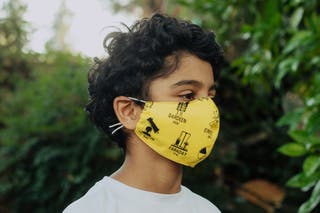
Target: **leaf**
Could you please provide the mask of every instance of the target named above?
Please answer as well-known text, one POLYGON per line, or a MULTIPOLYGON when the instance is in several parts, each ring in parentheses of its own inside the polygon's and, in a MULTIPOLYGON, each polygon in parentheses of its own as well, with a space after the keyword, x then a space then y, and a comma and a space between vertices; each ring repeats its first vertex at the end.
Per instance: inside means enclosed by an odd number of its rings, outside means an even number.
POLYGON ((320 105, 320 94, 316 95, 315 96, 310 98, 306 101, 306 105, 310 107, 318 105, 320 105))
POLYGON ((277 123, 277 126, 280 126, 289 125, 291 130, 296 128, 301 120, 301 118, 304 112, 304 109, 302 108, 298 108, 290 112, 285 114, 285 115, 281 117, 277 123))
POLYGON ((303 16, 304 10, 302 7, 300 7, 296 9, 292 15, 290 19, 290 26, 294 28, 298 28, 297 27, 301 21, 303 16))
POLYGON ((319 179, 313 190, 311 197, 306 202, 301 205, 298 211, 298 213, 306 213, 310 212, 319 204, 320 200, 320 181, 319 179))
POLYGON ((309 188, 313 186, 316 182, 317 181, 318 181, 320 177, 320 173, 318 172, 313 174, 309 176, 306 176, 306 174, 302 172, 290 178, 287 182, 287 186, 298 188, 309 188))
POLYGON ((299 60, 296 58, 290 57, 292 58, 288 58, 280 62, 278 66, 278 72, 275 78, 275 84, 276 88, 279 88, 281 83, 281 81, 285 75, 289 72, 293 72, 297 71, 297 69, 299 65, 299 60))
MULTIPOLYGON (((303 130, 296 130, 294 131, 290 131, 289 134, 292 139, 294 139, 294 141, 305 145, 309 145, 307 147, 314 144, 320 144, 320 139, 319 137, 308 132, 303 130)), ((315 123, 314 125, 316 125, 315 123)), ((310 118, 309 119, 310 121, 310 118)))
POLYGON ((309 176, 315 172, 316 170, 320 165, 320 156, 316 155, 312 155, 307 157, 303 164, 303 170, 307 177, 308 176, 309 176))
POLYGON ((286 54, 299 47, 300 47, 306 43, 312 36, 312 32, 308 31, 299 31, 291 38, 286 47, 283 51, 284 54, 286 54))
POLYGON ((307 151, 305 147, 301 144, 297 143, 287 143, 278 148, 278 151, 283 154, 292 157, 296 157, 304 155, 307 151))
MULTIPOLYGON (((320 129, 320 111, 314 111, 314 113, 313 113, 308 117, 306 125, 306 128, 309 132, 314 133, 318 132, 320 129)), ((318 140, 318 145, 320 141, 320 139, 319 135, 317 138, 318 140)))
POLYGON ((310 64, 315 65, 316 65, 320 64, 320 56, 313 56, 310 62, 310 64))
POLYGON ((297 142, 305 144, 303 143, 306 143, 309 139, 309 133, 306 132, 302 130, 295 130, 297 131, 293 131, 289 132, 289 134, 293 140, 294 139, 297 142))

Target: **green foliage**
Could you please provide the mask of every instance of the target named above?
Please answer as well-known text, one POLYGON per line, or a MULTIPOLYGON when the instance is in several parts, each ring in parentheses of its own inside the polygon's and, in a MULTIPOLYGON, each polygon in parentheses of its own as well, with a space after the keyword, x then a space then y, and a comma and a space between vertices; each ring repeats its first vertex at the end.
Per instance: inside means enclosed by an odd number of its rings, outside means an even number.
POLYGON ((0 19, 0 81, 0 85, 1 89, 11 89, 14 87, 14 83, 17 78, 23 77, 27 77, 29 73, 26 56, 22 51, 27 42, 28 24, 24 21, 23 16, 26 6, 22 4, 19 0, 15 1, 11 0, 4 4, 0 11, 1 13, 6 13, 6 17, 0 19))
MULTIPOLYGON (((299 70, 281 70, 279 65, 280 72, 282 71, 285 75, 294 76, 295 82, 290 89, 299 96, 303 104, 298 108, 290 110, 279 120, 278 125, 289 125, 289 134, 294 142, 289 144, 299 146, 304 150, 299 153, 305 157, 301 172, 293 177, 288 182, 289 186, 302 188, 304 190, 309 190, 314 188, 310 198, 299 208, 299 212, 309 212, 318 205, 320 199, 315 197, 319 195, 319 186, 316 185, 320 178, 320 120, 320 106, 319 102, 320 86, 320 75, 319 71, 320 67, 319 55, 320 49, 320 31, 315 25, 320 19, 319 14, 315 11, 306 14, 301 18, 303 30, 297 30, 291 33, 287 46, 283 49, 282 54, 287 60, 291 59, 297 61, 294 63, 299 64, 299 70), (296 78, 299 76, 304 76, 301 78, 296 78)), ((292 150, 285 148, 289 146, 285 143, 280 149, 282 153, 291 156, 296 156, 292 150)), ((304 11, 301 7, 297 9, 304 11)), ((319 4, 315 7, 319 9, 319 4)), ((276 82, 276 86, 280 83, 276 82)))
POLYGON ((313 190, 311 196, 309 200, 304 203, 303 204, 299 209, 298 212, 301 213, 309 212, 315 208, 316 206, 320 201, 320 182, 319 179, 313 190))
MULTIPOLYGON (((287 114, 280 119, 279 124, 284 125, 290 125, 289 134, 295 141, 282 145, 279 149, 280 152, 289 156, 294 157, 303 155, 307 157, 305 161, 305 169, 299 174, 288 181, 288 185, 306 189, 312 188, 320 177, 318 163, 311 159, 320 158, 319 134, 320 132, 319 122, 320 108, 316 101, 318 97, 320 85, 319 78, 319 74, 320 64, 317 60, 320 49, 320 35, 319 30, 314 24, 319 23, 320 19, 317 9, 319 9, 319 5, 312 1, 297 4, 282 4, 275 7, 265 6, 265 14, 270 13, 270 8, 272 8, 274 14, 261 17, 263 21, 258 20, 265 28, 260 27, 256 24, 246 27, 242 32, 250 34, 251 44, 247 52, 235 64, 244 77, 243 78, 245 83, 250 83, 256 86, 260 85, 264 85, 267 89, 273 86, 280 92, 285 93, 293 92, 299 99, 303 99, 303 105, 298 108, 293 107, 287 109, 287 114), (266 61, 264 52, 268 52, 271 57, 266 61), (282 18, 276 18, 281 14, 282 18), (272 20, 268 22, 270 16, 272 20)), ((314 199, 313 194, 307 202, 300 207, 299 212, 310 212, 318 203, 320 199, 314 199)))
POLYGON ((10 0, 5 4, 2 12, 6 15, 0 22, 0 152, 0 212, 60 212, 73 200, 78 198, 86 192, 93 182, 115 169, 120 155, 118 149, 105 143, 106 139, 91 125, 83 108, 87 101, 86 80, 89 60, 81 56, 68 53, 51 51, 44 54, 38 54, 27 52, 24 48, 27 41, 27 36, 30 26, 22 19, 25 7, 20 1, 10 0), (111 163, 106 165, 105 161, 111 163))
POLYGON ((306 148, 302 145, 297 143, 287 143, 278 149, 278 151, 286 155, 293 157, 301 156, 305 154, 307 152, 306 148))
POLYGON ((76 56, 66 53, 50 52, 40 56, 42 62, 34 66, 32 80, 19 82, 15 91, 5 102, 4 112, 1 116, 4 126, 0 133, 0 202, 13 212, 29 211, 34 212, 60 212, 72 200, 76 199, 86 191, 93 181, 100 178, 111 169, 114 170, 115 163, 106 166, 104 162, 117 162, 120 153, 105 142, 102 135, 96 130, 88 120, 84 108, 87 100, 86 79, 89 61, 81 56, 76 56))

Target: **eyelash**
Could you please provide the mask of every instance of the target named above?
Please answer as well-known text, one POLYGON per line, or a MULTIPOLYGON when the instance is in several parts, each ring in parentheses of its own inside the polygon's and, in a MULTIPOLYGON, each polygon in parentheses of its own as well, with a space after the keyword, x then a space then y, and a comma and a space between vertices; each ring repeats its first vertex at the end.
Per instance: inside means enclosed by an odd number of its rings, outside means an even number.
POLYGON ((189 101, 195 99, 195 94, 192 92, 188 93, 184 94, 178 96, 186 101, 189 101))
MULTIPOLYGON (((185 101, 190 101, 195 99, 196 94, 192 91, 189 92, 184 94, 179 95, 177 95, 185 101)), ((212 99, 214 99, 216 95, 216 90, 214 90, 212 95, 210 95, 208 96, 212 99)))

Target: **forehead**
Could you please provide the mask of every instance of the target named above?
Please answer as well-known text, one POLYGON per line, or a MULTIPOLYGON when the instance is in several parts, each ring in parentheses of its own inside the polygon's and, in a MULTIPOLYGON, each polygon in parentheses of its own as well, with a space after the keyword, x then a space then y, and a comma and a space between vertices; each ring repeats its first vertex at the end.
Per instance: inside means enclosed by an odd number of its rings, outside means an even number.
POLYGON ((161 82, 162 83, 173 84, 177 82, 177 81, 186 80, 191 80, 198 81, 206 85, 213 85, 214 83, 213 69, 210 63, 201 59, 194 55, 185 53, 184 54, 180 56, 179 62, 175 70, 169 74, 158 78, 153 81, 153 83, 161 82))
POLYGON ((164 76, 164 80, 166 77, 168 81, 175 81, 173 80, 178 79, 180 80, 185 78, 185 80, 199 80, 199 81, 204 83, 213 84, 214 80, 213 72, 212 67, 210 63, 201 59, 194 55, 188 54, 183 54, 181 57, 177 67, 171 74, 165 77, 164 76))
POLYGON ((181 55, 178 65, 174 71, 167 75, 157 78, 151 82, 149 89, 149 94, 152 96, 161 92, 165 92, 171 89, 173 85, 177 85, 178 82, 198 82, 205 88, 209 88, 213 86, 214 82, 213 70, 210 63, 199 58, 197 56, 185 53, 185 54, 181 55))

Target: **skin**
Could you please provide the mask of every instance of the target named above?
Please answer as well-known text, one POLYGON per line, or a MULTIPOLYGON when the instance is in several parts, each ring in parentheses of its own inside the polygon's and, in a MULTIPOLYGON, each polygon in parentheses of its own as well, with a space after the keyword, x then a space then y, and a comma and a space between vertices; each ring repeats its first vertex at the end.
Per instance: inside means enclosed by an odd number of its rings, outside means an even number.
MULTIPOLYGON (((163 157, 154 151, 138 138, 134 132, 135 127, 139 119, 142 108, 126 97, 120 96, 115 99, 113 104, 115 112, 119 120, 123 125, 125 130, 129 135, 124 163, 111 177, 129 186, 143 190, 159 193, 168 194, 178 193, 180 191, 182 176, 182 165, 176 163, 163 157)), ((185 53, 182 57, 176 70, 164 77, 158 78, 151 82, 149 89, 149 96, 151 101, 175 101, 179 102, 192 100, 196 98, 209 96, 214 97, 215 93, 214 84, 214 78, 212 68, 208 62, 204 61, 193 55, 185 53)))

